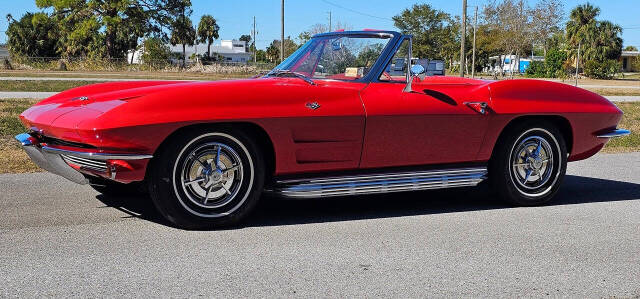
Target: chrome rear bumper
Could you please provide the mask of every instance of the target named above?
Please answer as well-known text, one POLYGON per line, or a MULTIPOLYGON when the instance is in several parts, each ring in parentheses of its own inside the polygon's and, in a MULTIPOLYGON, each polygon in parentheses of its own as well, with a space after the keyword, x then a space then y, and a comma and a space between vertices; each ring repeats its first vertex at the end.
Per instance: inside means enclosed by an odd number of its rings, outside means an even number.
MULTIPOLYGON (((36 138, 29 134, 24 133, 15 136, 15 139, 20 142, 23 148, 33 162, 38 166, 49 172, 59 175, 73 182, 80 184, 87 184, 88 181, 84 174, 69 165, 71 163, 84 170, 89 170, 107 173, 107 160, 133 160, 150 159, 153 155, 119 154, 115 154, 92 152, 76 151, 51 147, 44 144, 40 144, 36 138)), ((115 178, 115 169, 110 177, 115 178)))
POLYGON ((599 138, 612 138, 621 137, 625 136, 630 135, 631 132, 629 130, 621 129, 616 129, 609 132, 604 133, 597 136, 599 138))

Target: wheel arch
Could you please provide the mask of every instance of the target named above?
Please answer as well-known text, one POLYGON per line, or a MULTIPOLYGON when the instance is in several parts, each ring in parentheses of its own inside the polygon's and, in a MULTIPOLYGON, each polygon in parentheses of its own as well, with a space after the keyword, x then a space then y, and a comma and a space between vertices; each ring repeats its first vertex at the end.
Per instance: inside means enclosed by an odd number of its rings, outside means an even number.
POLYGON ((549 121, 557 127, 561 133, 566 145, 567 149, 567 153, 571 154, 573 146, 574 141, 573 136, 573 129, 571 124, 568 119, 562 116, 558 115, 526 115, 524 116, 520 116, 513 119, 506 124, 501 131, 498 138, 493 146, 491 154, 492 159, 494 155, 496 150, 496 145, 503 141, 509 129, 524 122, 540 120, 549 121))
POLYGON ((271 138, 265 129, 253 122, 214 122, 210 123, 203 123, 187 125, 180 127, 175 130, 164 139, 156 149, 154 153, 154 158, 161 149, 174 139, 185 131, 196 130, 236 129, 238 129, 254 137, 259 149, 263 150, 263 152, 267 176, 265 182, 272 178, 275 172, 275 149, 271 138))

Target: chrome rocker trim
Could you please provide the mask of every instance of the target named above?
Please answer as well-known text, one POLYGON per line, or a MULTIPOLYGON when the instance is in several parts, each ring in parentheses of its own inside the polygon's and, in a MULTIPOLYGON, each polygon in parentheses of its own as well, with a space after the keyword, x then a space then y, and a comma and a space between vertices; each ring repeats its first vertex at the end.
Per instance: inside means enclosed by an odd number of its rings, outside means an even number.
POLYGON ((623 137, 631 134, 632 133, 628 130, 622 129, 617 129, 612 131, 596 136, 599 138, 612 138, 623 137))
POLYGON ((311 198, 356 195, 422 190, 475 186, 487 178, 487 167, 479 167, 477 168, 469 168, 393 173, 336 177, 277 181, 271 192, 287 198, 311 198))
POLYGON ((59 149, 41 145, 34 137, 26 133, 15 136, 15 138, 21 145, 32 161, 38 166, 49 172, 59 175, 73 182, 80 184, 87 184, 88 180, 83 174, 69 165, 68 162, 75 164, 83 168, 95 171, 106 172, 107 169, 106 160, 128 160, 151 159, 152 155, 107 154, 107 153, 83 152, 59 149))

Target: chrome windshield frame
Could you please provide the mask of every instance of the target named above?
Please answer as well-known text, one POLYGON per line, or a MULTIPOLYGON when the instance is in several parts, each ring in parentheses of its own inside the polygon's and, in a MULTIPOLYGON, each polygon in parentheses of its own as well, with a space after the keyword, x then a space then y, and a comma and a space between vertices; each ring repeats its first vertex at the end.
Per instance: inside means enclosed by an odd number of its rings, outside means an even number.
MULTIPOLYGON (((314 39, 318 38, 335 37, 346 36, 344 37, 365 38, 389 38, 389 40, 385 47, 367 74, 359 79, 351 80, 341 80, 339 81, 352 82, 368 83, 377 79, 398 46, 399 41, 403 40, 405 36, 397 32, 391 31, 344 31, 342 32, 331 32, 314 35, 311 40, 307 42, 281 63, 273 69, 287 68, 291 62, 299 60, 314 39)), ((314 80, 335 80, 337 79, 315 78, 310 78, 314 80)))

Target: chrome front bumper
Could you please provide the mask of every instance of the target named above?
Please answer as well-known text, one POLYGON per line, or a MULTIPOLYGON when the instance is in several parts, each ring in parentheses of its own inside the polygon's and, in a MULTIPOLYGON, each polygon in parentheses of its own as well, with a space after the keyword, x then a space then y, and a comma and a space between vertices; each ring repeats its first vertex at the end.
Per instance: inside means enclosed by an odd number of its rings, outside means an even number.
MULTIPOLYGON (((20 142, 23 148, 33 162, 38 166, 49 172, 59 175, 73 182, 80 184, 87 184, 88 181, 84 174, 69 165, 70 162, 81 167, 81 169, 85 169, 96 171, 107 171, 107 160, 130 160, 151 159, 151 155, 114 154, 94 152, 75 151, 51 147, 44 144, 40 144, 36 138, 26 133, 15 136, 15 139, 20 142)), ((115 169, 110 175, 115 176, 115 169)))

